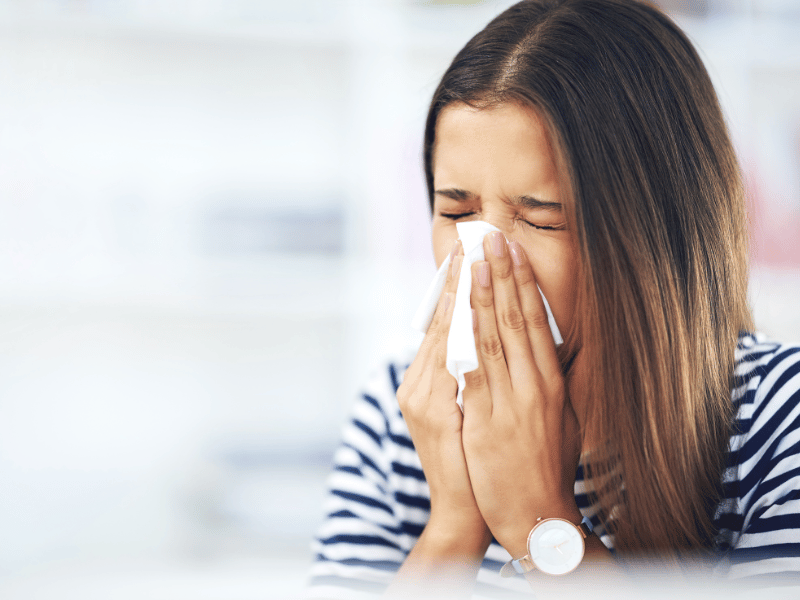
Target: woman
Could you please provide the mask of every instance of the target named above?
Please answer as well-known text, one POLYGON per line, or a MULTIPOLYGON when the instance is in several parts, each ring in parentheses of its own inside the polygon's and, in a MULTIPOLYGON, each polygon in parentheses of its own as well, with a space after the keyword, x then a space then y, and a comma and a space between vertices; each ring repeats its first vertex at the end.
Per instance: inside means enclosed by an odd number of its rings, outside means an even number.
POLYGON ((434 321, 408 370, 394 364, 365 393, 337 454, 327 518, 320 531, 313 582, 317 594, 330 597, 337 589, 397 592, 399 596, 464 586, 480 593, 495 586, 526 590, 525 578, 502 579, 498 573, 524 572, 532 587, 593 580, 630 558, 668 563, 699 558, 718 575, 733 579, 800 572, 800 348, 769 343, 754 335, 747 300, 747 234, 739 170, 713 88, 700 59, 682 32, 656 8, 630 0, 529 0, 509 8, 473 38, 454 59, 434 95, 426 125, 424 160, 433 217, 433 247, 439 265, 451 251, 452 267, 434 321), (480 367, 466 376, 463 415, 455 403, 456 382, 445 369, 446 342, 461 254, 456 223, 483 220, 500 230, 484 239, 485 260, 472 265, 472 304, 480 367), (554 519, 566 546, 552 545, 549 552, 575 572, 560 579, 547 575, 558 570, 526 559, 540 519, 554 519), (550 306, 565 343, 555 346, 537 284, 550 306), (561 558, 572 546, 584 548, 583 558, 561 558))

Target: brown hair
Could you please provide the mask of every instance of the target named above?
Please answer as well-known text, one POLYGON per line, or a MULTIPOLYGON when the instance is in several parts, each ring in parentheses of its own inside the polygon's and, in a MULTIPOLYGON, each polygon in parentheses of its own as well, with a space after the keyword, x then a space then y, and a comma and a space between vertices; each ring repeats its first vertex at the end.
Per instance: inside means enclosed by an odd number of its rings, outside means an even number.
POLYGON ((733 424, 732 387, 738 333, 752 326, 747 299, 747 237, 741 176, 715 92, 703 64, 688 39, 671 20, 651 5, 630 0, 525 0, 504 11, 458 53, 435 92, 427 119, 424 144, 424 161, 431 206, 433 202, 433 154, 437 119, 444 106, 461 101, 478 108, 506 102, 520 102, 537 110, 547 124, 565 183, 575 202, 568 216, 580 257, 579 309, 566 345, 580 348, 591 375, 592 415, 618 477, 600 484, 600 462, 589 469, 606 524, 614 533, 618 551, 673 557, 713 546, 713 511, 721 494, 721 477, 733 424))

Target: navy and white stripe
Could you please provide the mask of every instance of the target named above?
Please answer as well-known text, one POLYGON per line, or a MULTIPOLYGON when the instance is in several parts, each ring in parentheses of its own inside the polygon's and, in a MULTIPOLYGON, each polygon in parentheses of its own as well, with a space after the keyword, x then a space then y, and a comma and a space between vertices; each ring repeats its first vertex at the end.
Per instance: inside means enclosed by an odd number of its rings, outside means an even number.
MULTIPOLYGON (((342 598, 373 597, 387 586, 422 532, 430 513, 429 489, 396 400, 396 392, 405 370, 393 363, 369 382, 343 433, 343 441, 335 455, 325 507, 326 516, 313 545, 316 557, 311 573, 309 597, 342 598)), ((716 512, 717 543, 720 559, 715 573, 729 579, 773 575, 800 575, 800 346, 789 346, 768 342, 758 335, 742 335, 736 353, 736 385, 731 396, 738 409, 727 467, 723 475, 725 495, 716 512)), ((497 543, 491 544, 479 573, 474 595, 497 598, 531 591, 523 578, 501 579, 499 569, 511 556, 497 543)), ((613 540, 605 531, 589 499, 591 491, 579 467, 575 485, 576 501, 583 514, 589 517, 606 546, 613 548, 613 540)))
POLYGON ((733 400, 738 407, 727 468, 723 476, 725 495, 717 509, 715 524, 719 530, 718 547, 724 556, 717 568, 717 572, 730 578, 738 578, 768 575, 796 578, 800 572, 800 347, 770 343, 760 337, 747 335, 741 338, 737 351, 736 386, 733 392, 733 400))

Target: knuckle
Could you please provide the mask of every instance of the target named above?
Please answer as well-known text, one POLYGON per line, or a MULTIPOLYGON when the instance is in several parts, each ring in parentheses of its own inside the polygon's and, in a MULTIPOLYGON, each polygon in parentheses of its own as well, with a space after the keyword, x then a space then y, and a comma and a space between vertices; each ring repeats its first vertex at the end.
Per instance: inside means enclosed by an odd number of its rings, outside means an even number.
POLYGON ((478 293, 476 300, 479 307, 489 309, 493 306, 493 296, 490 290, 487 290, 483 293, 478 293))
POLYGON ((406 419, 418 417, 419 412, 426 404, 421 400, 430 392, 426 392, 427 386, 420 386, 418 381, 411 383, 404 383, 400 385, 397 391, 396 396, 401 412, 406 419))
POLYGON ((404 401, 399 403, 400 411, 404 419, 409 422, 415 422, 419 420, 421 408, 420 403, 414 394, 411 394, 404 399, 404 401))
POLYGON ((525 269, 521 269, 515 272, 515 277, 518 287, 527 287, 534 282, 532 271, 525 269))
POLYGON ((431 325, 428 331, 424 340, 424 345, 428 348, 435 347, 438 343, 441 336, 441 329, 438 325, 440 324, 435 320, 431 325))
MULTIPOLYGON (((482 368, 465 374, 465 381, 468 388, 476 389, 484 387, 487 385, 487 380, 486 375, 482 368)), ((470 394, 465 392, 465 405, 468 403, 470 394)))
POLYGON ((516 307, 513 307, 500 312, 500 323, 506 328, 515 331, 524 330, 526 325, 524 316, 520 310, 516 307))
POLYGON ((549 329, 549 321, 546 312, 542 310, 542 311, 535 310, 530 312, 526 319, 531 325, 533 327, 537 329, 549 329))
POLYGON ((446 348, 441 345, 439 345, 436 350, 434 356, 435 361, 435 365, 442 368, 446 366, 446 359, 447 355, 446 348))
POLYGON ((509 279, 513 277, 513 272, 510 261, 506 260, 501 260, 496 264, 492 264, 492 270, 496 278, 500 280, 505 280, 509 279))
POLYGON ((407 407, 410 401, 411 392, 408 385, 404 383, 399 386, 397 391, 396 396, 398 403, 402 411, 406 407, 407 407))
POLYGON ((486 357, 492 359, 498 359, 502 357, 503 353, 502 343, 498 336, 493 335, 481 338, 480 343, 481 353, 486 357))

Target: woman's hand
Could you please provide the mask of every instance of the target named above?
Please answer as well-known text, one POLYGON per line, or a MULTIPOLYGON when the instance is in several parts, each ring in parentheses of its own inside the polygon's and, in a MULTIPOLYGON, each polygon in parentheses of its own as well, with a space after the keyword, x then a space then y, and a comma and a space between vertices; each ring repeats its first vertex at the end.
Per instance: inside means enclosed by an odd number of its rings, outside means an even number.
POLYGON ((561 517, 578 524, 581 518, 574 499, 574 481, 580 450, 579 427, 574 412, 566 400, 565 385, 543 302, 538 290, 532 269, 520 245, 514 242, 508 245, 502 233, 494 232, 485 237, 484 246, 487 261, 474 263, 471 301, 476 317, 476 339, 479 367, 466 375, 464 398, 463 443, 473 491, 481 513, 495 537, 516 559, 525 555, 527 536, 538 518, 561 517))
POLYGON ((419 457, 430 489, 431 515, 424 534, 425 542, 443 547, 458 539, 463 552, 483 555, 491 539, 475 500, 467 469, 462 442, 462 414, 456 403, 457 382, 446 368, 447 339, 453 311, 456 286, 464 252, 457 241, 451 253, 451 266, 435 315, 417 354, 397 392, 398 401, 419 457), (469 550, 469 546, 475 546, 474 551, 469 550))
POLYGON ((430 489, 431 510, 428 524, 384 595, 391 598, 428 597, 446 598, 468 596, 491 538, 489 531, 477 505, 468 474, 462 442, 462 414, 456 403, 457 382, 446 369, 447 339, 454 306, 456 285, 463 257, 460 245, 457 241, 451 253, 451 266, 435 315, 417 354, 397 392, 397 397, 430 489))

